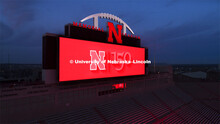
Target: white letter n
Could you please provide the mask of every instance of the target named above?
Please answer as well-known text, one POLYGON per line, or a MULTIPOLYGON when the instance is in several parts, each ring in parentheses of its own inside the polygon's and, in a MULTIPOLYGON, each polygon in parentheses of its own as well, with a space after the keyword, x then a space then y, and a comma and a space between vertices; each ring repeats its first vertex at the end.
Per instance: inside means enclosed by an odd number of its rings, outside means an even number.
POLYGON ((104 59, 105 55, 105 51, 99 51, 99 57, 97 54, 96 50, 90 50, 91 62, 90 66, 90 70, 97 70, 97 65, 99 69, 102 70, 106 70, 105 67, 104 59))

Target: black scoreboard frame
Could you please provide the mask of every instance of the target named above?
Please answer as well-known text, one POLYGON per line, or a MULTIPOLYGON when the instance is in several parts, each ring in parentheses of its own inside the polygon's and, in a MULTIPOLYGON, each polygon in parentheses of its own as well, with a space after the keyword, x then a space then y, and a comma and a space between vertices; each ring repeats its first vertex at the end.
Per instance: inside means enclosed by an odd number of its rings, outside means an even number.
POLYGON ((66 26, 65 24, 65 31, 64 35, 56 34, 48 34, 48 33, 44 35, 42 41, 43 39, 42 48, 43 48, 42 57, 43 69, 53 69, 57 70, 57 79, 59 83, 69 83, 74 82, 74 84, 89 82, 103 81, 110 80, 119 80, 128 79, 132 77, 143 77, 147 75, 146 71, 147 73, 148 64, 145 64, 145 74, 143 75, 122 76, 118 77, 96 78, 96 79, 77 80, 71 81, 65 81, 59 82, 59 38, 62 37, 76 39, 85 40, 104 43, 121 45, 125 46, 129 46, 141 48, 145 48, 145 60, 148 60, 148 48, 142 47, 140 46, 141 40, 136 38, 122 35, 122 39, 123 43, 121 44, 117 43, 115 38, 113 34, 113 43, 108 42, 107 40, 108 36, 108 32, 104 31, 93 30, 91 29, 75 26, 71 24, 67 24, 66 26))

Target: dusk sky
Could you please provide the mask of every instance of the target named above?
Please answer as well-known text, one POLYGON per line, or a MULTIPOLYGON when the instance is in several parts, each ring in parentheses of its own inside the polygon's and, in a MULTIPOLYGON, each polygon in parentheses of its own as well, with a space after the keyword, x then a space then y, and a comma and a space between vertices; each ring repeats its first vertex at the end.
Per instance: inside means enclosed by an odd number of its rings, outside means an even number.
MULTIPOLYGON (((12 63, 37 64, 41 64, 42 60, 42 36, 46 33, 55 33, 64 34, 64 25, 73 22, 73 21, 78 22, 86 16, 97 13, 109 13, 119 17, 128 24, 135 34, 141 37, 141 45, 149 48, 149 60, 153 61, 154 55, 157 63, 178 64, 218 64, 220 59, 220 0, 127 0, 123 0, 119 2, 119 0, 87 0, 85 1, 81 0, 77 1, 71 0, 62 0, 58 1, 54 0, 0 0, 0 63, 12 63)), ((102 27, 106 27, 106 23, 98 25, 102 27)), ((89 21, 84 21, 85 24, 92 23, 89 21)))

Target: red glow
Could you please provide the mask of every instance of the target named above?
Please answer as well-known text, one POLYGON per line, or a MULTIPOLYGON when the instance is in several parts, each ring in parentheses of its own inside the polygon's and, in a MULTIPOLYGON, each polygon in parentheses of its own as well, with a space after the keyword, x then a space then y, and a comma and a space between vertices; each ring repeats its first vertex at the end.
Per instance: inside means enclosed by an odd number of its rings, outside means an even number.
POLYGON ((126 88, 126 83, 118 83, 120 84, 116 84, 112 85, 115 89, 121 89, 126 88))
POLYGON ((113 64, 105 63, 105 67, 100 66, 99 68, 97 64, 97 69, 93 71, 90 67, 90 64, 81 64, 71 63, 70 59, 71 60, 75 61, 76 60, 80 60, 91 61, 90 50, 95 50, 97 53, 98 58, 103 57, 99 52, 100 51, 105 51, 105 55, 104 59, 107 60, 115 60, 113 59, 121 60, 119 59, 144 60, 145 58, 145 49, 141 48, 126 46, 96 42, 89 41, 83 40, 66 38, 60 37, 59 42, 59 80, 60 82, 65 81, 82 80, 89 79, 106 78, 113 77, 128 76, 139 75, 144 75, 145 73, 145 64, 124 64, 122 67, 122 64, 113 64), (129 55, 125 53, 129 53, 131 55, 129 55))

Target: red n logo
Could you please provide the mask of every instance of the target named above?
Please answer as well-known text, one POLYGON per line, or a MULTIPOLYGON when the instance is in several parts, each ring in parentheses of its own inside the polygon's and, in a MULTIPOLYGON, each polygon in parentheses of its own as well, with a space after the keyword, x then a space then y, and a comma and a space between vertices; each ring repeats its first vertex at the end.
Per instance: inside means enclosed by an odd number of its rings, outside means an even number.
POLYGON ((113 42, 113 39, 112 35, 113 33, 115 37, 117 42, 118 43, 122 44, 121 34, 122 26, 123 25, 117 25, 118 33, 117 35, 117 33, 113 23, 109 22, 108 21, 109 35, 108 40, 109 42, 113 42))

